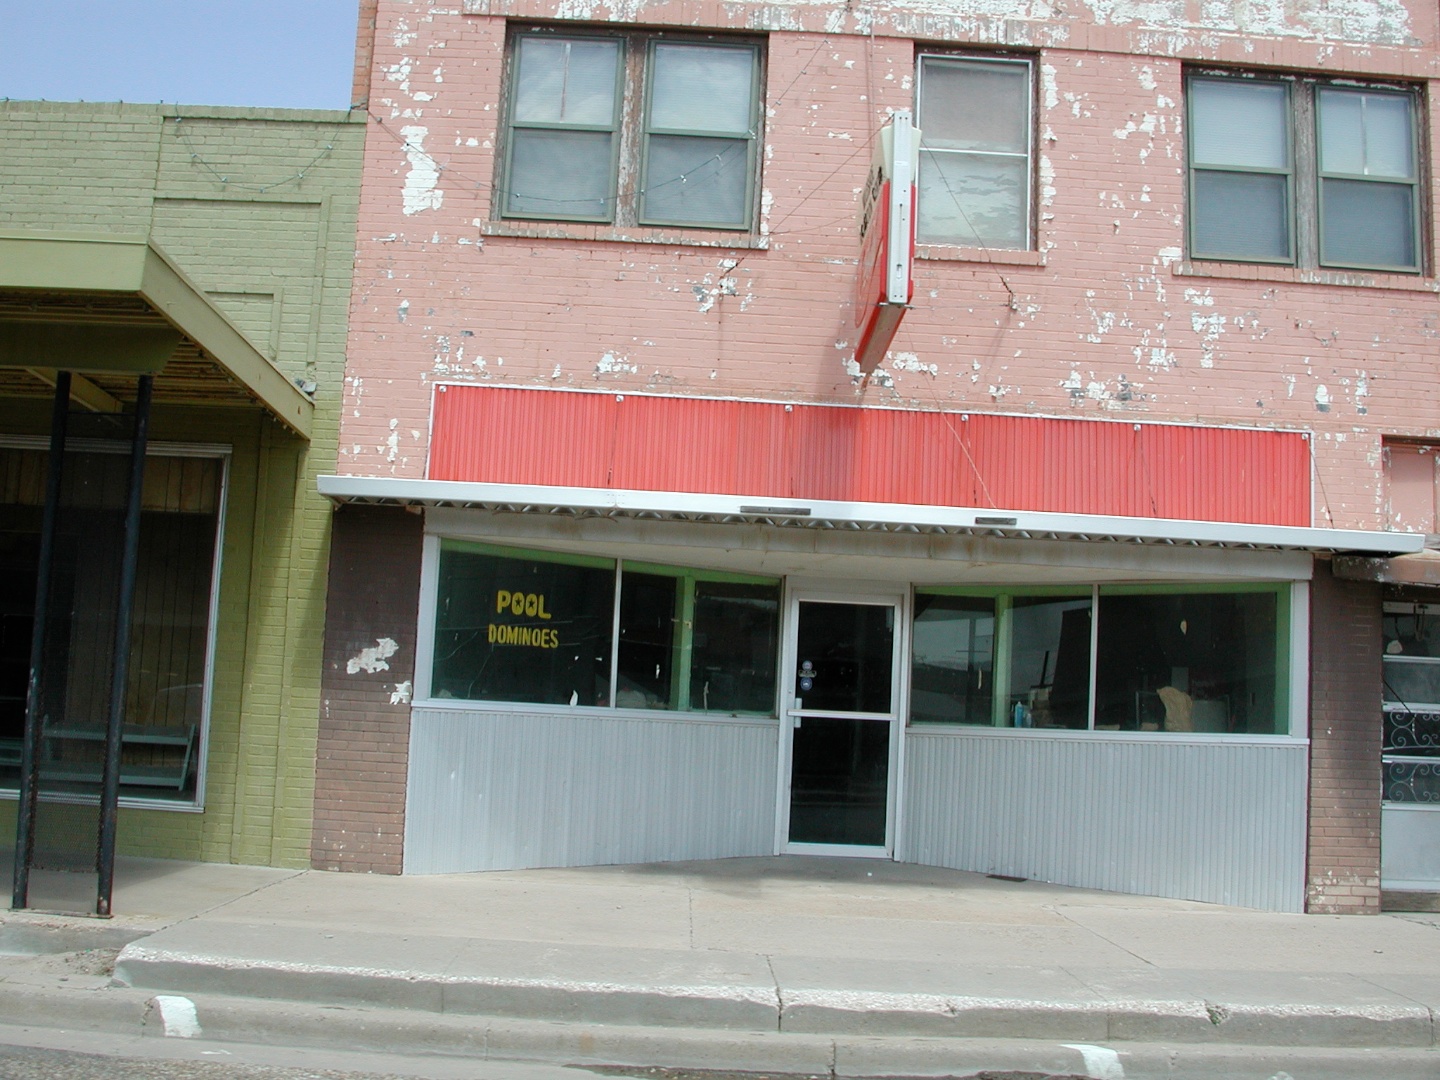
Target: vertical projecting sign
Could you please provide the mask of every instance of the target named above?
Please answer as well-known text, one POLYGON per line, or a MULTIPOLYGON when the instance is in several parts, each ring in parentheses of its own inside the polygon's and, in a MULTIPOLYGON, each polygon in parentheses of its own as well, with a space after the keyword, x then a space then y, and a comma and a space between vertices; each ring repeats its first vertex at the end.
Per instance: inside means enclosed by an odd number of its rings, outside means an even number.
POLYGON ((879 367, 913 295, 912 271, 915 242, 915 209, 919 132, 912 124, 910 110, 896 110, 890 123, 881 130, 866 185, 861 195, 860 222, 861 247, 854 307, 858 339, 854 358, 861 372, 867 375, 879 367))

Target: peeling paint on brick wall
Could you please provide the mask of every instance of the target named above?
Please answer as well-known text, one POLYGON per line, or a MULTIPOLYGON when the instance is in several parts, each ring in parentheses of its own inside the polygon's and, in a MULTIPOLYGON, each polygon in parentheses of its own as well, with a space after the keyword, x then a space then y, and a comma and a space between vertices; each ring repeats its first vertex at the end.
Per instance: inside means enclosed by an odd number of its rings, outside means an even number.
POLYGON ((1376 528, 1376 469, 1365 456, 1383 434, 1413 436, 1436 426, 1426 406, 1436 377, 1437 283, 1432 277, 1186 263, 1185 64, 1210 62, 1414 81, 1440 73, 1435 10, 1394 0, 1179 4, 1171 0, 990 0, 879 4, 849 11, 806 1, 699 8, 678 0, 625 3, 469 0, 460 6, 383 0, 372 93, 383 105, 370 132, 341 447, 347 471, 422 477, 433 384, 448 381, 851 403, 1286 428, 1316 431, 1316 524, 1376 528), (494 219, 507 29, 524 18, 765 32, 764 125, 753 232, 737 234, 494 219), (881 369, 866 382, 851 361, 857 205, 875 131, 894 109, 915 107, 915 44, 961 51, 999 45, 1036 54, 1034 239, 1030 251, 922 249, 913 304, 881 369))
POLYGON ((376 645, 365 648, 347 660, 346 669, 348 674, 353 675, 363 672, 372 674, 389 669, 388 659, 394 655, 399 647, 393 638, 376 638, 376 645))

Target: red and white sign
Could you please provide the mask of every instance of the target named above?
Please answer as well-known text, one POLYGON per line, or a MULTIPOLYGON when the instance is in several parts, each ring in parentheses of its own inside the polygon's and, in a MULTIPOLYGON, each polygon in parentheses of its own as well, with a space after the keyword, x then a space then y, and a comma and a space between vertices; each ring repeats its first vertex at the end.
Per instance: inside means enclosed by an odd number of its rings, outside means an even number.
POLYGON ((859 332, 854 358, 861 372, 868 375, 880 365, 914 294, 912 272, 915 243, 915 210, 919 136, 908 110, 896 110, 891 122, 880 131, 869 176, 861 198, 860 228, 861 250, 854 303, 855 325, 859 332))

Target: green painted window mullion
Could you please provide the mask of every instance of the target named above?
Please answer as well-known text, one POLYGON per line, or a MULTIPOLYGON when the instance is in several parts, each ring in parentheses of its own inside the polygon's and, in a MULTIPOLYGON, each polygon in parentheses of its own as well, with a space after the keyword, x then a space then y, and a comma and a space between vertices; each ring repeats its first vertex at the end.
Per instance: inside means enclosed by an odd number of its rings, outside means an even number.
POLYGON ((1293 719, 1291 715, 1292 603, 1293 586, 1280 588, 1277 595, 1276 626, 1276 642, 1275 707, 1277 716, 1283 723, 1277 727, 1280 734, 1291 735, 1295 734, 1293 719))
POLYGON ((623 566, 617 561, 615 565, 615 574, 613 590, 613 606, 610 649, 610 665, 608 699, 607 704, 611 709, 616 706, 617 685, 619 674, 619 651, 621 616, 621 603, 623 583, 623 566))
POLYGON ((1009 726, 1010 664, 1012 645, 1011 635, 1012 629, 1011 602, 1010 595, 1002 593, 996 597, 993 669, 992 674, 992 724, 997 727, 1009 726))
POLYGON ((691 668, 693 653, 693 626, 696 577, 688 574, 681 579, 678 601, 679 610, 675 626, 672 653, 676 658, 672 680, 676 688, 672 695, 672 707, 682 711, 691 710, 691 668))

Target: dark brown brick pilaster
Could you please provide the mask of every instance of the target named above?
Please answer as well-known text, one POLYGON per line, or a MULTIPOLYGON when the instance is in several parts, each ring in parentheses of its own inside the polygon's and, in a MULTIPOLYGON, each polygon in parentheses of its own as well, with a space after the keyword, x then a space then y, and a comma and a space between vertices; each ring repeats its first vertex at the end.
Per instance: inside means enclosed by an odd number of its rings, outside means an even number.
POLYGON ((1312 913, 1376 914, 1380 911, 1381 697, 1381 586, 1333 578, 1328 561, 1317 560, 1311 595, 1311 641, 1310 792, 1306 907, 1312 913))
POLYGON ((404 819, 410 713, 409 694, 413 681, 418 598, 423 535, 421 518, 398 508, 346 506, 335 513, 332 537, 321 709, 317 747, 312 863, 316 868, 397 874, 402 870, 404 819))

